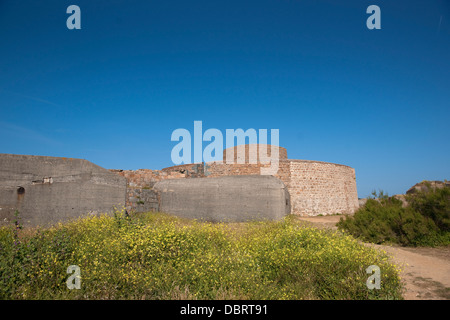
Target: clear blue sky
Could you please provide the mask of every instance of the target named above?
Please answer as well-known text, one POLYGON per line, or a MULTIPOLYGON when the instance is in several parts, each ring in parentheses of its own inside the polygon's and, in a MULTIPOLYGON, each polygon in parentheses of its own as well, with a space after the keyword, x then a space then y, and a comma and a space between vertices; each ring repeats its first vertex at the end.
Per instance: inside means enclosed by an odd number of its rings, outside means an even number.
POLYGON ((38 1, 0 0, 0 152, 82 158, 111 169, 159 169, 172 165, 170 153, 176 143, 170 140, 172 131, 183 127, 193 132, 193 120, 202 120, 204 129, 280 129, 280 145, 287 148, 289 158, 325 161, 345 164, 355 168, 359 196, 363 197, 380 188, 390 194, 404 193, 413 184, 422 180, 450 179, 450 1, 318 0, 130 1, 70 0, 38 1), (81 30, 68 30, 66 8, 72 3, 81 7, 81 30), (368 30, 366 8, 373 3, 381 8, 381 30, 368 30))

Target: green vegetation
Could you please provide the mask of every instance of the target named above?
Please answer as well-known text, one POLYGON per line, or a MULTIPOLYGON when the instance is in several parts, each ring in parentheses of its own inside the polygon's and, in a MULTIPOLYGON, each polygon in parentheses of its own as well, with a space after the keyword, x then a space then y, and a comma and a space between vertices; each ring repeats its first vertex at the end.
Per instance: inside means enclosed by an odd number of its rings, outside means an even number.
POLYGON ((33 229, 25 228, 19 231, 14 226, 0 228, 0 298, 5 299, 355 299, 401 299, 401 286, 398 267, 390 263, 387 253, 362 245, 350 235, 336 231, 315 229, 304 225, 293 216, 278 222, 224 223, 214 224, 181 219, 159 213, 150 213, 126 216, 120 211, 113 216, 104 215, 87 217, 46 229, 33 229), (366 285, 368 275, 365 270, 370 264, 381 267, 381 289, 369 290, 366 285), (78 265, 81 271, 81 289, 67 289, 66 282, 69 276, 66 269, 71 265, 78 265))
POLYGON ((359 209, 354 215, 340 220, 338 227, 363 240, 374 243, 392 243, 399 244, 403 246, 433 246, 446 245, 450 244, 450 187, 437 188, 433 188, 429 187, 427 191, 422 191, 406 196, 407 205, 402 207, 402 201, 381 192, 379 194, 373 193, 373 198, 369 198, 364 206, 359 209))

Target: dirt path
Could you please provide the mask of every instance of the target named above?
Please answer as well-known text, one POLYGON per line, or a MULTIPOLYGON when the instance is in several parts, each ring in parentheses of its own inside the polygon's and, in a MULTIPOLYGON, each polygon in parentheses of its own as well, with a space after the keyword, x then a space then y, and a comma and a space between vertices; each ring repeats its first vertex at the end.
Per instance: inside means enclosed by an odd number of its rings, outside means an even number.
MULTIPOLYGON (((408 248, 392 246, 367 244, 383 250, 390 254, 394 263, 401 266, 402 271, 401 277, 405 285, 404 299, 409 300, 450 300, 450 246, 435 248, 408 248)), ((299 219, 307 222, 318 228, 326 228, 337 229, 336 224, 339 220, 341 216, 320 216, 316 217, 300 217, 299 219)))

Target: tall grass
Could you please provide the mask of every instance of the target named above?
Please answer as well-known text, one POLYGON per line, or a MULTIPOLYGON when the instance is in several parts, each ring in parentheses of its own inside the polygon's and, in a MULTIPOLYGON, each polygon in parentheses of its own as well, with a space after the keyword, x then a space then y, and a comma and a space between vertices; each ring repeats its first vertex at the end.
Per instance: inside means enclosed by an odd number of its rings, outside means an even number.
POLYGON ((386 254, 358 243, 353 237, 337 232, 315 229, 301 225, 297 219, 290 217, 278 222, 263 222, 216 224, 185 220, 158 213, 150 213, 127 217, 120 213, 113 216, 104 215, 84 218, 47 229, 30 230, 22 229, 18 235, 13 227, 0 229, 0 298, 5 299, 401 299, 401 287, 398 268, 390 262, 386 254), (370 276, 364 271, 370 264, 381 267, 381 290, 368 290, 365 280, 370 276), (81 271, 81 289, 67 289, 66 282, 69 276, 66 272, 68 265, 78 265, 81 271))

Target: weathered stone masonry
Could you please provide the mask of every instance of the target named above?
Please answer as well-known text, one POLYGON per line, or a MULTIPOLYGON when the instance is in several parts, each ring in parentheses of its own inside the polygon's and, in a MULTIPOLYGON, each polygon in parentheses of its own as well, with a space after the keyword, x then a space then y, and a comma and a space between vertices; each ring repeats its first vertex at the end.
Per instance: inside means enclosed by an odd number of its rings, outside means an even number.
MULTIPOLYGON (((290 194, 291 208, 291 213, 303 216, 325 215, 339 213, 352 214, 358 207, 358 200, 355 175, 355 169, 344 165, 317 161, 303 160, 292 160, 287 158, 286 148, 278 147, 279 160, 278 170, 274 176, 282 181, 286 186, 290 194)), ((238 158, 238 146, 233 148, 234 156, 231 163, 219 162, 180 165, 157 170, 111 170, 128 179, 127 209, 140 212, 157 210, 157 201, 155 193, 152 189, 155 183, 167 179, 194 178, 205 178, 241 175, 260 175, 263 167, 267 168, 271 164, 262 164, 259 158, 259 144, 254 149, 249 145, 245 145, 245 158, 238 158)), ((263 145, 267 150, 270 158, 271 146, 263 145)), ((223 153, 226 160, 227 149, 223 153)))
POLYGON ((270 145, 244 145, 244 156, 238 154, 238 147, 224 150, 224 160, 230 151, 235 152, 230 161, 179 165, 158 170, 107 170, 85 160, 79 159, 21 155, 0 154, 0 224, 10 224, 15 220, 14 213, 18 209, 23 223, 29 225, 46 225, 75 218, 89 213, 93 214, 111 212, 116 207, 126 206, 127 210, 138 212, 157 211, 166 209, 185 216, 194 216, 199 214, 214 221, 231 219, 235 221, 262 218, 276 219, 288 212, 302 216, 323 214, 352 213, 358 208, 358 202, 354 169, 344 165, 315 161, 288 159, 286 149, 277 146, 274 154, 262 155, 264 159, 279 160, 272 177, 263 177, 263 170, 272 165, 259 159, 259 148, 272 150, 270 145))
POLYGON ((315 161, 288 159, 285 148, 275 147, 273 156, 270 152, 272 146, 262 145, 246 145, 224 150, 224 160, 230 151, 235 152, 230 161, 180 165, 157 170, 107 170, 85 160, 79 159, 21 155, 0 154, 0 224, 10 224, 15 220, 14 213, 18 209, 23 223, 29 225, 46 225, 75 218, 89 213, 94 214, 112 211, 116 207, 125 205, 128 210, 137 212, 158 211, 165 207, 172 210, 178 208, 184 210, 183 214, 203 212, 206 218, 222 220, 224 215, 237 221, 256 217, 260 214, 267 218, 275 218, 288 211, 300 215, 311 215, 341 213, 353 213, 358 207, 358 202, 354 169, 344 165, 315 161), (263 161, 259 157, 260 148, 269 150, 266 159, 278 159, 278 166, 273 174, 276 179, 259 179, 263 169, 267 169, 271 164, 263 161), (186 191, 176 194, 170 194, 172 186, 186 191), (173 202, 160 202, 163 196, 173 202), (237 152, 241 147, 245 152, 243 156, 237 152), (158 193, 156 183, 163 188, 158 193), (196 179, 191 183, 186 183, 187 179, 196 179), (171 186, 166 191, 165 186, 171 186))
POLYGON ((153 187, 157 182, 168 179, 178 179, 187 177, 186 174, 176 171, 167 172, 159 170, 138 169, 140 170, 109 170, 125 178, 126 178, 127 184, 126 207, 127 211, 141 212, 158 211, 158 201, 157 196, 153 189, 153 187))

